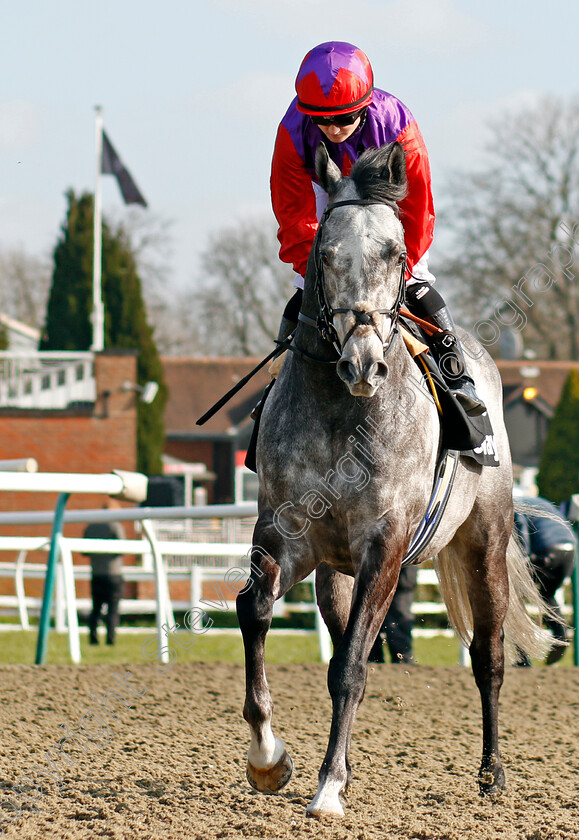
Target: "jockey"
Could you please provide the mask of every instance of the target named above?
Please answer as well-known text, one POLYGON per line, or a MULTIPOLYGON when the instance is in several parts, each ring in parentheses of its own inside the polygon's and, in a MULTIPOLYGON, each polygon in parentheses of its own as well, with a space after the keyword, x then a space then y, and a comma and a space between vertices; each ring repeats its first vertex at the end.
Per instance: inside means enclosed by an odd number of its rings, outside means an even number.
POLYGON ((473 380, 466 373, 463 354, 452 317, 442 297, 432 286, 435 278, 428 269, 428 251, 432 242, 435 217, 431 189, 430 167, 426 147, 417 123, 407 107, 393 95, 374 88, 372 67, 365 53, 351 44, 335 41, 321 44, 310 51, 303 60, 295 83, 297 95, 290 105, 278 128, 272 163, 271 180, 272 207, 279 225, 280 259, 294 266, 297 291, 287 304, 282 320, 278 340, 286 338, 295 327, 300 309, 307 261, 328 196, 318 183, 314 164, 316 150, 321 142, 325 143, 330 157, 345 175, 349 174, 353 164, 366 149, 379 147, 394 141, 400 142, 405 150, 408 194, 399 205, 407 252, 407 303, 413 313, 445 330, 444 350, 439 361, 441 371, 451 390, 468 415, 474 416, 484 413, 486 408, 475 392, 473 380))

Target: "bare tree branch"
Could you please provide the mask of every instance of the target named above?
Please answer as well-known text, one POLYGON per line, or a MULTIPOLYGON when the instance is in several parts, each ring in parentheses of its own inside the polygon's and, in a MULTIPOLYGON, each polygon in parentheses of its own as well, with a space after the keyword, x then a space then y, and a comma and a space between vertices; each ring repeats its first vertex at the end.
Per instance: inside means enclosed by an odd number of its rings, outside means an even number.
POLYGON ((269 219, 242 221, 238 226, 225 229, 213 235, 202 257, 204 273, 197 290, 198 310, 202 326, 203 342, 208 354, 223 355, 258 355, 271 351, 285 303, 292 293, 292 271, 279 261, 277 254, 279 246, 276 239, 274 223, 269 219))
POLYGON ((51 270, 48 261, 29 254, 22 250, 11 250, 0 254, 0 311, 30 326, 42 328, 46 309, 46 303, 50 286, 51 270))
MULTIPOLYGON (((526 324, 522 332, 525 345, 544 357, 578 359, 579 307, 576 289, 579 270, 579 100, 563 101, 549 98, 519 112, 502 114, 491 128, 491 141, 488 145, 486 165, 476 172, 454 174, 447 182, 443 210, 439 214, 440 226, 450 234, 450 244, 442 255, 440 276, 456 294, 455 306, 465 325, 472 327, 485 320, 492 320, 501 329, 507 328, 505 311, 518 307, 526 324), (539 272, 545 277, 539 284, 539 272)), ((488 347, 494 353, 498 347, 488 347)))

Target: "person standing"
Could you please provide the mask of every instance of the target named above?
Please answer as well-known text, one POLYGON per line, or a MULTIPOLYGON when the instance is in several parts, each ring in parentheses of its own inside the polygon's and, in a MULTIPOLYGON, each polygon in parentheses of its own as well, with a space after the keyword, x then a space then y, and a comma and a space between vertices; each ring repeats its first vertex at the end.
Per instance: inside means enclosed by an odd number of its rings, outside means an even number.
POLYGON ((400 574, 396 590, 385 620, 369 655, 369 662, 384 663, 383 643, 385 638, 392 664, 414 664, 413 644, 412 633, 415 622, 415 618, 412 608, 417 581, 418 567, 411 565, 401 568, 400 574))
MULTIPOLYGON (((563 517, 555 505, 541 497, 525 497, 519 499, 526 507, 515 513, 515 524, 523 550, 530 559, 535 580, 542 598, 551 609, 552 614, 545 617, 545 624, 552 633, 556 642, 563 642, 567 640, 566 624, 555 596, 566 578, 570 576, 573 570, 577 539, 571 526, 563 517)), ((547 655, 546 664, 554 664, 563 657, 566 647, 561 644, 555 644, 547 655)), ((518 664, 529 665, 527 661, 518 664)))
MULTIPOLYGON (((91 566, 91 582, 92 610, 89 620, 89 640, 91 645, 99 645, 97 630, 103 607, 107 605, 107 612, 105 622, 107 634, 106 643, 112 646, 115 642, 115 635, 119 622, 119 604, 122 592, 122 554, 114 552, 106 554, 98 553, 88 554, 91 566)), ((84 532, 83 537, 87 539, 94 539, 121 540, 125 539, 125 532, 121 522, 98 522, 89 524, 84 532)), ((115 509, 121 506, 113 500, 109 500, 103 505, 103 509, 115 509)))
POLYGON ((437 350, 441 372, 452 392, 467 414, 477 416, 487 411, 466 368, 463 352, 448 305, 432 285, 435 279, 428 266, 428 252, 433 240, 435 218, 429 158, 422 134, 412 113, 396 96, 374 86, 373 71, 367 55, 359 48, 347 42, 329 41, 318 45, 309 51, 301 63, 295 83, 296 94, 279 125, 274 146, 270 182, 272 207, 279 225, 280 259, 294 267, 297 291, 285 307, 278 336, 280 342, 289 336, 297 324, 308 259, 328 197, 318 182, 315 167, 316 150, 324 142, 329 156, 344 175, 349 175, 353 165, 364 151, 381 147, 396 141, 404 147, 408 194, 399 204, 407 251, 406 304, 412 312, 443 330, 444 338, 437 350))

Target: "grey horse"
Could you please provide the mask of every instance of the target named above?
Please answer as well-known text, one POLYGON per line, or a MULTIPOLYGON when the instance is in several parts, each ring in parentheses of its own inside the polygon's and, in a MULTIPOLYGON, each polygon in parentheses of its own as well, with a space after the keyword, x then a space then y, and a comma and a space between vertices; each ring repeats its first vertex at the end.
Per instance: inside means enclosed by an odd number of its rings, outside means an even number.
MULTIPOLYGON (((270 793, 281 789, 290 779, 294 767, 284 744, 272 731, 272 704, 265 673, 264 647, 274 601, 316 569, 316 598, 335 647, 327 675, 333 710, 328 748, 319 773, 319 787, 306 812, 313 816, 342 815, 350 773, 348 754, 356 711, 364 693, 369 652, 385 618, 407 550, 429 503, 442 436, 436 405, 421 386, 417 368, 397 330, 405 261, 404 230, 396 208, 406 189, 405 156, 399 143, 362 154, 349 176, 344 178, 321 145, 315 167, 330 202, 309 258, 300 323, 276 383, 264 407, 258 441, 259 514, 254 533, 251 577, 236 600, 246 659, 246 698, 243 712, 251 733, 246 776, 256 790, 270 793)), ((543 655, 548 646, 547 635, 527 616, 525 600, 541 606, 525 559, 513 539, 512 469, 501 404, 501 383, 496 367, 485 350, 461 330, 462 341, 477 351, 468 354, 468 366, 490 414, 500 465, 486 468, 461 456, 449 502, 435 537, 418 561, 437 556, 437 568, 450 622, 469 649, 474 676, 482 701, 483 750, 478 782, 482 793, 496 793, 506 784, 498 744, 498 700, 504 672, 503 633, 515 646, 531 655, 543 655)))

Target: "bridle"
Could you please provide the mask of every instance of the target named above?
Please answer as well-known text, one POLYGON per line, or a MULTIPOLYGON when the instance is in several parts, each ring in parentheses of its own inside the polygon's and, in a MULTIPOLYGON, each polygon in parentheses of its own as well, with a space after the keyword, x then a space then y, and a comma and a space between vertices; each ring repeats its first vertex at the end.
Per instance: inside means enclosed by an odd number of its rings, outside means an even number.
MULTIPOLYGON (((314 245, 315 282, 314 288, 318 304, 318 313, 315 319, 300 311, 298 318, 300 322, 306 325, 317 329, 323 340, 331 344, 339 357, 342 355, 345 345, 359 326, 371 326, 382 345, 384 357, 389 353, 397 334, 400 310, 405 300, 406 253, 401 254, 401 265, 399 285, 396 299, 391 309, 378 309, 370 311, 362 311, 351 308, 331 308, 327 297, 324 273, 324 265, 321 250, 321 241, 324 223, 334 209, 344 206, 367 206, 379 204, 387 204, 398 214, 398 207, 393 203, 370 199, 349 199, 328 204, 322 216, 314 245), (332 319, 339 314, 350 314, 354 316, 355 322, 341 343, 332 319), (374 315, 383 315, 390 318, 391 324, 388 335, 384 339, 374 320, 374 315)), ((312 361, 322 361, 297 347, 294 340, 289 347, 297 354, 312 361)))
MULTIPOLYGON (((322 364, 336 365, 342 354, 343 347, 359 325, 370 325, 380 340, 383 348, 384 356, 389 352, 398 331, 398 323, 405 295, 406 253, 401 254, 401 269, 399 286, 396 301, 391 309, 380 309, 367 312, 346 308, 332 309, 327 299, 324 280, 323 261, 320 249, 320 242, 323 225, 332 211, 337 207, 351 205, 365 206, 379 204, 390 206, 398 216, 398 208, 394 203, 368 199, 352 199, 332 203, 327 206, 322 217, 314 245, 315 275, 315 288, 319 309, 318 317, 313 318, 300 311, 299 322, 316 329, 324 340, 330 343, 337 354, 338 358, 333 360, 322 359, 298 347, 294 338, 294 331, 282 341, 276 341, 276 348, 262 360, 259 364, 237 383, 197 421, 197 425, 203 425, 221 408, 260 370, 269 362, 282 354, 285 350, 289 350, 305 361, 322 364), (356 321, 341 345, 332 318, 337 314, 353 313, 356 321), (391 328, 385 342, 371 317, 375 314, 388 315, 391 319, 391 328)), ((421 322, 425 327, 427 322, 421 322)))

